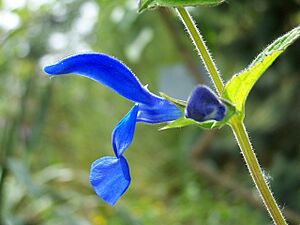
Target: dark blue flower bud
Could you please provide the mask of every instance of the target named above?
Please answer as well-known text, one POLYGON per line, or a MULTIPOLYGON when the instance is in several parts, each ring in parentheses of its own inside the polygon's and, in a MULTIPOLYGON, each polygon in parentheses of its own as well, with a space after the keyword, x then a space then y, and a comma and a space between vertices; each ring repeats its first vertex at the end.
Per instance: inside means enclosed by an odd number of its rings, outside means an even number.
POLYGON ((220 121, 224 118, 226 110, 225 106, 212 91, 206 86, 202 85, 198 85, 193 91, 191 95, 188 100, 187 106, 185 112, 185 117, 188 118, 192 119, 199 122, 203 122, 209 120, 213 120, 220 121))

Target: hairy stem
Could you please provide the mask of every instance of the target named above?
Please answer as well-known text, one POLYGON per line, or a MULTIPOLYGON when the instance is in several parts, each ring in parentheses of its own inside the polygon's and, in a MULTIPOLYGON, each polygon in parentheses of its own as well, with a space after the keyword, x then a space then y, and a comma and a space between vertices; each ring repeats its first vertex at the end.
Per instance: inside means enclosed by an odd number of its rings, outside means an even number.
POLYGON ((265 179, 264 178, 263 173, 253 150, 243 122, 237 119, 233 119, 231 126, 240 148, 252 178, 269 213, 274 221, 278 225, 285 225, 287 224, 279 208, 265 179))
MULTIPOLYGON (((231 126, 245 160, 247 166, 249 170, 251 176, 254 182, 269 213, 276 225, 285 225, 287 224, 268 186, 256 157, 254 151, 251 146, 249 138, 242 120, 235 118, 231 119, 231 126)), ((202 60, 208 71, 220 97, 222 94, 224 87, 221 77, 212 59, 201 35, 197 27, 192 18, 188 12, 185 8, 177 8, 177 11, 191 38, 193 41, 200 55, 202 60)))
POLYGON ((185 8, 177 8, 177 11, 190 36, 200 55, 204 64, 212 79, 218 93, 220 95, 222 94, 224 86, 221 77, 213 60, 198 29, 192 18, 188 12, 185 8))

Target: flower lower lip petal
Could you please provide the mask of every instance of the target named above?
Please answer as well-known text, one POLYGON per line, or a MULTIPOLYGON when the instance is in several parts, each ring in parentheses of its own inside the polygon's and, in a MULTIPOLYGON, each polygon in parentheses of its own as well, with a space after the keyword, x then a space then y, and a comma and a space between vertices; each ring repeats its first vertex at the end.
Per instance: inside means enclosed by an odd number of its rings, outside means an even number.
POLYGON ((115 154, 119 158, 123 153, 129 146, 131 143, 133 139, 135 128, 136 120, 139 108, 139 104, 136 104, 115 127, 112 134, 112 143, 115 154))
POLYGON ((90 176, 90 182, 94 190, 102 199, 108 203, 113 206, 121 196, 127 189, 130 183, 131 177, 130 179, 129 168, 126 159, 122 156, 119 158, 108 156, 101 158, 97 160, 91 165, 90 176))

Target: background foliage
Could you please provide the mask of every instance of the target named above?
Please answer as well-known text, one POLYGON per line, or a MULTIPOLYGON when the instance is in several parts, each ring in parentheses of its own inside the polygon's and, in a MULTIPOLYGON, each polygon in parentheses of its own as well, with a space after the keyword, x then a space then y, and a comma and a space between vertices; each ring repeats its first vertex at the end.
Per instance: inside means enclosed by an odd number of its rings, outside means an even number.
MULTIPOLYGON (((97 158, 111 153, 110 135, 113 128, 128 110, 132 104, 94 82, 80 77, 63 77, 49 80, 40 69, 46 64, 51 63, 64 56, 85 51, 98 51, 113 55, 125 62, 153 92, 162 91, 173 97, 186 99, 193 86, 198 82, 210 83, 188 37, 179 21, 171 11, 165 10, 148 11, 138 16, 136 0, 95 1, 67 0, 60 1, 2 0, 0 4, 0 138, 1 160, 0 207, 2 224, 93 224, 97 225, 120 224, 270 224, 267 214, 256 205, 253 186, 230 130, 225 128, 215 133, 208 133, 193 127, 157 132, 159 126, 149 126, 138 124, 134 141, 126 155, 131 165, 132 185, 114 208, 107 205, 93 193, 88 180, 89 165, 97 158), (196 155, 198 160, 191 160, 196 155)), ((246 109, 247 113, 246 122, 255 149, 279 203, 290 210, 290 220, 296 224, 300 208, 300 158, 299 149, 300 109, 299 42, 295 42, 275 63, 258 83, 251 94, 246 109)), ((217 7, 191 8, 191 12, 199 25, 225 80, 246 66, 267 44, 300 23, 299 1, 259 0, 240 2, 231 0, 217 7)))

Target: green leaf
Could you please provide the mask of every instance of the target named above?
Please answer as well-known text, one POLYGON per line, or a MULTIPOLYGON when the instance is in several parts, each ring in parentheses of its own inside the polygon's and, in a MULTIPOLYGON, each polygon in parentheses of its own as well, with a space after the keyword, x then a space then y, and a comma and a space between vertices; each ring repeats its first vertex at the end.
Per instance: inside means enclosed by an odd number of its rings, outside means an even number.
POLYGON ((207 5, 217 5, 223 2, 225 0, 140 0, 139 3, 139 7, 138 11, 141 12, 147 9, 151 9, 153 8, 162 6, 167 7, 181 7, 188 6, 207 5))
POLYGON ((260 77, 266 70, 282 52, 300 36, 300 25, 286 34, 277 39, 255 58, 254 60, 247 68, 236 75, 234 75, 231 79, 226 85, 224 91, 223 97, 233 103, 238 111, 240 112, 240 116, 243 120, 245 108, 245 103, 248 95, 251 90, 256 82, 260 77))
POLYGON ((168 129, 184 127, 189 125, 196 124, 196 121, 192 120, 193 119, 188 119, 183 116, 174 121, 159 129, 159 131, 165 130, 168 129))
POLYGON ((164 98, 170 102, 174 104, 181 109, 183 109, 184 110, 187 104, 187 102, 183 100, 176 99, 165 94, 166 93, 160 92, 160 95, 164 98))
POLYGON ((208 129, 219 128, 223 127, 224 125, 228 123, 228 122, 231 118, 233 116, 236 114, 236 110, 234 106, 229 102, 227 100, 221 99, 221 100, 226 106, 226 114, 223 120, 221 121, 209 120, 201 123, 191 119, 187 118, 186 118, 183 116, 174 121, 159 129, 160 131, 163 130, 177 128, 179 128, 191 125, 195 125, 200 127, 204 129, 208 129))

